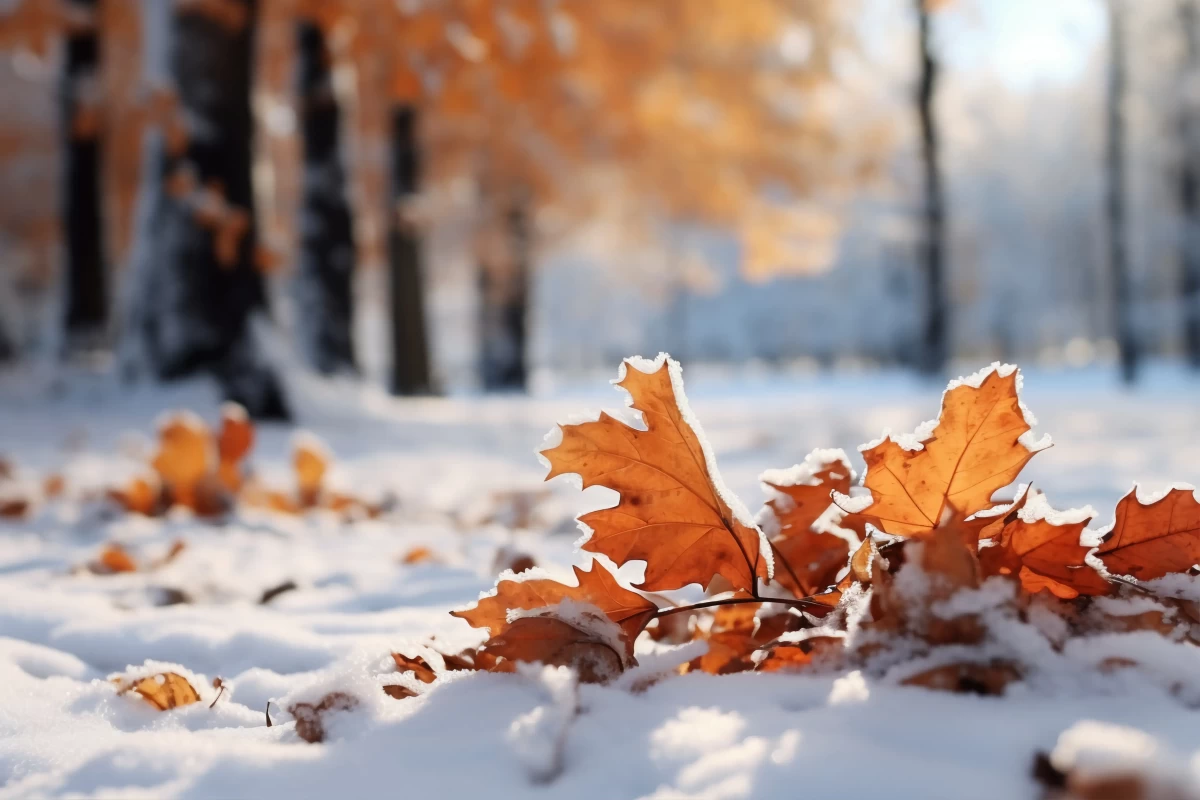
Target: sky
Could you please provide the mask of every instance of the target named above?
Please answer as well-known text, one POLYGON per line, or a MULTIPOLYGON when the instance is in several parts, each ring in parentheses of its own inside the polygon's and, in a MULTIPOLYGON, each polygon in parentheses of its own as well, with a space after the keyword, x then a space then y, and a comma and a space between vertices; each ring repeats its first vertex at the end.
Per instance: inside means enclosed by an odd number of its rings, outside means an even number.
POLYGON ((1017 90, 1028 89, 1049 83, 1066 83, 1077 79, 1086 67, 1091 54, 1104 41, 1107 26, 1104 0, 959 0, 941 13, 936 23, 939 49, 949 69, 990 71, 1017 90))

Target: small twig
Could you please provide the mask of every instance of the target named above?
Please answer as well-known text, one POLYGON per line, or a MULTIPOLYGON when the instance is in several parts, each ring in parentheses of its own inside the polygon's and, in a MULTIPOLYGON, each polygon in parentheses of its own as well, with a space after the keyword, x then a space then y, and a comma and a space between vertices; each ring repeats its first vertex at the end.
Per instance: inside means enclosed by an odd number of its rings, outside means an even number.
POLYGON ((687 611, 713 607, 754 603, 773 603, 791 606, 797 608, 801 608, 820 604, 808 599, 793 599, 762 597, 753 597, 749 598, 730 598, 707 601, 690 605, 660 609, 653 615, 657 618, 687 611))
POLYGON ((213 678, 213 686, 219 689, 218 695, 216 697, 208 707, 211 710, 221 698, 226 688, 226 685, 220 677, 213 678))
POLYGON ((268 699, 266 706, 265 712, 266 720, 266 725, 268 728, 273 726, 273 723, 269 713, 270 702, 268 699))

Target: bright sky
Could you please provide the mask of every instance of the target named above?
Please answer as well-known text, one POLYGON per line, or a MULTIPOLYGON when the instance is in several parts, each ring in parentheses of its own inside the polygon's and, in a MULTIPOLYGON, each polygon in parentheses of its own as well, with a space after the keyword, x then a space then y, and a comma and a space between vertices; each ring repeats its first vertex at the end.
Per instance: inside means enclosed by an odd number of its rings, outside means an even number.
POLYGON ((989 70, 1018 90, 1047 82, 1057 83, 1075 80, 1087 66, 1089 55, 1104 39, 1107 27, 1104 0, 959 0, 954 6, 941 12, 936 22, 939 48, 949 68, 989 70))

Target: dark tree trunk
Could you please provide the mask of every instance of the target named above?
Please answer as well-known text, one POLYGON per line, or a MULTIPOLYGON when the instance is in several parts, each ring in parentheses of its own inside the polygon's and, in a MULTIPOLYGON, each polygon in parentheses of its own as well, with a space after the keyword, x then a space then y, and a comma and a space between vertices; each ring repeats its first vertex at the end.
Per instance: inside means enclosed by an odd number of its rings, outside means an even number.
POLYGON ((948 354, 947 305, 945 283, 945 210, 939 158, 940 144, 934 106, 939 69, 939 65, 932 50, 930 13, 925 0, 916 0, 919 27, 920 73, 916 98, 920 129, 923 178, 923 232, 921 258, 925 281, 925 320, 922 328, 919 367, 926 374, 938 374, 943 370, 948 354))
POLYGON ((340 146, 340 111, 333 88, 331 62, 322 30, 313 23, 302 23, 298 30, 298 84, 304 164, 299 262, 295 285, 302 349, 311 366, 325 374, 354 371, 352 328, 352 277, 356 258, 351 215, 347 200, 345 174, 340 146))
POLYGON ((484 255, 498 260, 493 264, 481 264, 480 275, 481 319, 481 375, 484 388, 488 390, 525 390, 527 383, 527 315, 530 277, 530 232, 527 202, 518 195, 504 214, 505 252, 484 255))
POLYGON ((255 0, 236 0, 245 13, 240 19, 209 16, 199 6, 173 12, 170 64, 181 109, 188 123, 187 142, 173 148, 169 139, 159 162, 166 191, 158 192, 148 227, 148 285, 143 289, 139 321, 151 370, 163 380, 203 373, 214 374, 227 398, 243 404, 256 418, 285 418, 287 414, 278 378, 257 349, 251 328, 252 316, 266 310, 264 281, 254 262, 255 226, 251 180, 253 125, 250 102, 254 47, 255 0))
MULTIPOLYGON (((98 96, 99 78, 99 38, 94 26, 71 30, 65 41, 65 60, 61 94, 65 155, 63 180, 63 214, 66 262, 65 279, 65 342, 67 351, 95 346, 102 339, 107 320, 107 281, 101 206, 101 151, 98 96)), ((74 0, 79 7, 95 12, 98 0, 74 0)))
MULTIPOLYGON (((1183 333, 1185 353, 1189 364, 1193 369, 1200 369, 1200 122, 1194 100, 1186 95, 1181 102, 1180 132, 1181 140, 1179 184, 1179 198, 1182 221, 1180 290, 1183 310, 1183 333)), ((1200 78, 1200 33, 1197 29, 1198 15, 1196 0, 1179 0, 1179 21, 1185 40, 1185 61, 1182 85, 1187 87, 1200 78)))
POLYGON ((1127 255, 1125 193, 1125 121, 1123 108, 1126 80, 1125 19, 1121 0, 1109 0, 1109 56, 1106 119, 1107 134, 1106 161, 1107 184, 1106 215, 1114 326, 1119 352, 1121 376, 1126 383, 1132 383, 1136 377, 1139 354, 1133 328, 1131 288, 1127 255))
POLYGON ((422 273, 421 242, 418 228, 405 212, 419 189, 420 173, 419 146, 416 111, 407 105, 394 109, 392 121, 392 137, 393 147, 391 201, 387 216, 389 225, 390 299, 392 322, 392 343, 393 369, 391 387, 393 393, 401 395, 429 394, 433 390, 429 360, 422 273))

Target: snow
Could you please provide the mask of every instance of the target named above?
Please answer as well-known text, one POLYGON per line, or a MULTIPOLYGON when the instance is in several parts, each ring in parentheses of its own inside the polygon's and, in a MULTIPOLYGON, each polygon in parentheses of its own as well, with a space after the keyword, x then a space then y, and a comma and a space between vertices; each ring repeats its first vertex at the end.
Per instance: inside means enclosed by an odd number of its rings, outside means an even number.
MULTIPOLYGON (((327 513, 295 518, 245 510, 216 526, 183 514, 155 520, 111 515, 86 490, 124 479, 144 463, 158 413, 184 407, 215 423, 220 404, 206 384, 132 390, 80 376, 42 386, 23 376, 0 377, 0 454, 14 461, 23 481, 58 470, 68 478, 66 497, 38 503, 29 519, 0 523, 0 799, 39 797, 451 796, 613 798, 716 798, 838 796, 917 798, 1036 798, 1042 792, 1029 775, 1035 754, 1045 751, 1061 769, 1112 759, 1192 788, 1200 745, 1193 707, 1200 697, 1200 649, 1147 631, 1068 639, 1061 618, 1032 605, 1022 623, 990 583, 939 608, 939 613, 981 613, 1021 662, 1038 665, 1037 674, 991 699, 898 686, 903 673, 674 675, 674 667, 699 655, 702 642, 674 648, 640 640, 636 666, 610 686, 580 685, 561 668, 530 668, 513 675, 450 673, 427 685, 395 671, 391 651, 438 659, 426 646, 449 649, 478 644, 484 633, 448 615, 493 588, 495 556, 503 547, 528 552, 549 575, 570 580, 574 515, 609 502, 603 492, 542 483, 543 471, 529 452, 549 421, 606 401, 593 385, 562 382, 552 396, 397 400, 342 388, 299 397, 298 422, 326 442, 346 487, 395 494, 397 506, 379 519, 348 522, 327 513), (108 677, 168 670, 190 677, 204 702, 161 714, 133 695, 118 696, 108 677), (361 705, 331 716, 323 745, 300 741, 286 708, 333 691, 349 692, 361 705), (140 564, 156 560, 177 537, 188 544, 175 560, 155 570, 103 576, 76 570, 111 540, 121 541, 140 564), (506 511, 515 491, 535 497, 529 521, 517 526, 506 511), (1143 666, 1104 673, 1096 665, 1137 652, 1143 666), (398 558, 415 546, 429 546, 437 560, 407 566, 398 558), (397 701, 381 692, 383 683, 407 685, 419 696, 397 701), (184 591, 193 602, 157 606, 165 588, 184 591), (260 605, 262 592, 289 580, 298 587, 260 605), (229 686, 211 710, 216 676, 229 686)), ((1200 418, 1195 413, 1195 384, 1171 377, 1130 394, 1093 375, 1032 375, 1026 394, 1059 445, 1033 459, 1022 478, 1047 491, 1057 507, 1093 505, 1106 517, 1134 480, 1150 488, 1200 480, 1200 418)), ((743 386, 689 371, 689 395, 731 492, 754 497, 764 469, 790 464, 813 447, 849 448, 884 427, 909 430, 935 407, 939 388, 896 376, 751 379, 743 386)), ((250 460, 259 476, 289 475, 291 427, 263 426, 250 460)), ((1195 582, 1179 577, 1161 581, 1180 597, 1196 597, 1195 582)), ((1133 600, 1108 610, 1138 614, 1133 600)))

